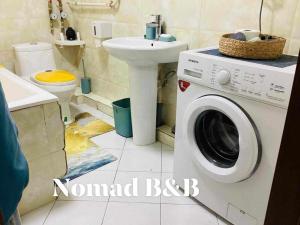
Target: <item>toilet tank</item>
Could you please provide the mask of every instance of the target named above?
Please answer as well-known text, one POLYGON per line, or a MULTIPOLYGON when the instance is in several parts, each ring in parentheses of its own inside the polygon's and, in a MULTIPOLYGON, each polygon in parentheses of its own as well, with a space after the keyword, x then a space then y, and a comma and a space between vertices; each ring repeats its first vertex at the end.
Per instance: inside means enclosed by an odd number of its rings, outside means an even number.
POLYGON ((54 58, 54 54, 52 45, 49 43, 38 42, 36 43, 28 43, 18 44, 13 46, 15 50, 16 60, 16 64, 15 68, 18 75, 25 78, 39 71, 52 70, 56 69, 54 58))

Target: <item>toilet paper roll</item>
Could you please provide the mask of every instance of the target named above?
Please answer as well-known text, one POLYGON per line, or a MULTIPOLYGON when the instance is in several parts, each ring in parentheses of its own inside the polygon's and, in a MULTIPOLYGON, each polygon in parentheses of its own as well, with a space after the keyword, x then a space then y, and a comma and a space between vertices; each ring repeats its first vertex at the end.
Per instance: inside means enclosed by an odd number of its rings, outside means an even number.
POLYGON ((259 38, 261 37, 256 37, 254 38, 249 40, 249 42, 254 42, 262 40, 259 38))
POLYGON ((239 32, 244 34, 246 38, 247 41, 251 40, 255 38, 258 38, 260 33, 258 30, 245 29, 242 29, 235 32, 237 33, 239 32))

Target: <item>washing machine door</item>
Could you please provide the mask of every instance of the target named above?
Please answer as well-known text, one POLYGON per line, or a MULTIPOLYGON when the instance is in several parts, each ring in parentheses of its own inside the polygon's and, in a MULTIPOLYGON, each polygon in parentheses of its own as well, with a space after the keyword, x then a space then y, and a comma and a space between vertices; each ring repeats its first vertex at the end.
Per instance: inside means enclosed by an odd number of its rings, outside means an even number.
POLYGON ((191 103, 184 114, 184 125, 185 143, 192 156, 194 162, 201 172, 217 181, 225 183, 234 183, 239 182, 248 178, 253 174, 259 163, 261 154, 261 143, 257 129, 253 121, 245 111, 234 102, 224 97, 213 95, 208 95, 200 98, 191 103))

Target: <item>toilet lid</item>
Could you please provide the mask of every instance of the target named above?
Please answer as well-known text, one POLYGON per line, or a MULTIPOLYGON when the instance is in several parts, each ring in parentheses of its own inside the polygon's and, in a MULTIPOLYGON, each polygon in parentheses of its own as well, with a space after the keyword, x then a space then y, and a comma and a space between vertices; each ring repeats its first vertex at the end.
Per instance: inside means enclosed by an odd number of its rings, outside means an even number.
POLYGON ((76 76, 67 71, 63 70, 47 70, 49 71, 39 72, 37 73, 32 76, 33 80, 38 83, 40 84, 49 85, 67 85, 74 84, 76 81, 76 76))

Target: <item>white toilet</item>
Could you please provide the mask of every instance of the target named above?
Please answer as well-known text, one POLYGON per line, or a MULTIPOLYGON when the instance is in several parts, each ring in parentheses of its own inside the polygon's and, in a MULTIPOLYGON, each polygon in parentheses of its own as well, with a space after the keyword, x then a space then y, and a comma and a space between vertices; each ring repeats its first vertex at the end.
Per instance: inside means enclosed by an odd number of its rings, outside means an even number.
POLYGON ((16 73, 22 77, 22 78, 31 82, 43 89, 44 89, 55 95, 59 98, 59 103, 61 107, 62 115, 62 119, 66 125, 74 121, 71 115, 70 108, 69 104, 77 86, 77 80, 76 76, 66 71, 62 70, 57 70, 55 65, 53 48, 51 44, 47 43, 37 42, 39 43, 26 43, 14 45, 16 56, 16 73))

